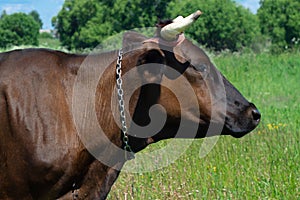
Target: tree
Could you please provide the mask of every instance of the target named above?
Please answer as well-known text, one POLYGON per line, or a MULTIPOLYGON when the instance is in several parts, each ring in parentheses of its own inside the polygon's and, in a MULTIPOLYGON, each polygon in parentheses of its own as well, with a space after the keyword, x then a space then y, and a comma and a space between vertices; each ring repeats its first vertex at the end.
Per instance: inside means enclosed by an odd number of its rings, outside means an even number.
POLYGON ((168 4, 168 0, 154 0, 150 1, 144 0, 115 0, 111 1, 105 0, 66 0, 61 11, 59 12, 57 16, 52 19, 52 23, 56 29, 63 45, 70 49, 92 48, 99 44, 103 40, 112 34, 117 33, 123 30, 127 30, 139 27, 143 27, 154 26, 156 23, 158 18, 165 16, 166 5, 168 4))
POLYGON ((39 28, 42 29, 43 25, 42 20, 41 21, 39 13, 35 10, 34 10, 29 13, 30 17, 31 15, 35 21, 39 24, 39 28))
POLYGON ((6 30, 0 29, 0 47, 3 48, 7 48, 9 46, 17 45, 19 44, 21 39, 20 38, 16 33, 9 30, 6 30))
POLYGON ((52 21, 54 26, 57 30, 60 39, 63 45, 70 49, 90 48, 96 46, 107 37, 124 30, 129 30, 134 28, 149 27, 153 27, 157 22, 160 17, 162 19, 174 17, 178 15, 187 15, 194 12, 199 9, 204 12, 203 16, 192 27, 188 29, 187 33, 198 42, 216 50, 229 49, 233 51, 239 50, 245 46, 251 45, 260 31, 258 18, 248 10, 238 5, 232 0, 225 0, 221 1, 217 0, 184 0, 174 0, 170 1, 166 0, 111 0, 66 0, 62 9, 52 21))
POLYGON ((273 47, 273 51, 279 52, 285 50, 283 49, 292 48, 296 46, 300 39, 300 0, 282 0, 278 1, 270 0, 260 0, 261 7, 259 9, 257 14, 259 18, 261 26, 262 33, 267 35, 271 38, 273 47))
POLYGON ((108 29, 103 29, 105 17, 103 14, 103 6, 96 1, 98 0, 66 0, 64 3, 62 8, 58 15, 52 19, 52 23, 56 30, 62 44, 69 49, 78 48, 85 48, 90 47, 96 43, 100 38, 101 40, 103 36, 108 29), (86 31, 86 29, 95 29, 90 31, 86 31), (95 39, 97 34, 99 35, 95 42, 95 39), (100 31, 98 30, 103 30, 104 34, 100 31), (99 20, 95 19, 99 18, 99 20))
POLYGON ((0 19, 5 18, 3 17, 7 16, 7 14, 6 10, 3 10, 1 14, 0 19))
POLYGON ((5 48, 9 46, 18 45, 38 45, 39 26, 35 20, 30 16, 23 13, 17 13, 10 15, 6 15, 0 19, 0 47, 5 48))
POLYGON ((228 49, 232 51, 238 51, 243 47, 251 45, 259 33, 259 25, 257 17, 248 10, 241 6, 238 6, 234 1, 230 0, 218 1, 220 0, 188 0, 184 1, 178 0, 174 0, 169 4, 167 12, 170 16, 175 17, 179 14, 185 16, 196 11, 196 10, 200 9, 203 13, 199 20, 187 30, 187 34, 201 44, 202 44, 217 51, 228 49))

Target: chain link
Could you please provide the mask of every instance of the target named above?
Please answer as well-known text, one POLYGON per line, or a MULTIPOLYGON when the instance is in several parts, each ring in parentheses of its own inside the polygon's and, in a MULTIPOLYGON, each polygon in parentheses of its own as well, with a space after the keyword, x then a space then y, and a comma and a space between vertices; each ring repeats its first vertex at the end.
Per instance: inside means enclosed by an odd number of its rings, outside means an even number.
POLYGON ((72 186, 72 199, 74 200, 78 200, 79 194, 78 195, 79 191, 78 193, 79 189, 76 189, 76 183, 74 182, 72 186))
POLYGON ((125 154, 126 161, 128 158, 128 152, 131 153, 131 157, 133 156, 134 158, 134 153, 131 148, 129 144, 128 131, 126 123, 125 106, 124 96, 124 92, 122 86, 123 82, 122 79, 122 63, 123 53, 122 49, 120 49, 118 55, 117 63, 116 68, 116 72, 117 78, 116 76, 117 90, 118 98, 119 102, 120 120, 122 127, 123 138, 125 154))

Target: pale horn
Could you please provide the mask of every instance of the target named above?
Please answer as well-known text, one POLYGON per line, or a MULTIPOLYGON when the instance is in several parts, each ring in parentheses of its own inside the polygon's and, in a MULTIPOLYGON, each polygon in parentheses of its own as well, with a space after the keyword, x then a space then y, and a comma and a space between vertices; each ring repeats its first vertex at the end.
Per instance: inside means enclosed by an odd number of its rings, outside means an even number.
POLYGON ((199 10, 194 13, 184 18, 182 16, 178 16, 178 17, 174 19, 172 23, 167 25, 162 28, 160 34, 162 38, 169 41, 174 40, 175 40, 180 33, 181 33, 196 20, 197 20, 202 13, 200 10, 199 10))

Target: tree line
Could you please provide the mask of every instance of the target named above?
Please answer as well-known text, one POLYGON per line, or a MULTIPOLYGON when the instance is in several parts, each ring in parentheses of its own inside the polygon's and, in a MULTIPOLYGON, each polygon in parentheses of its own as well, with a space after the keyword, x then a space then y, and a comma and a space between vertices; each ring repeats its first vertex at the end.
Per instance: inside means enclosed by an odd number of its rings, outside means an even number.
POLYGON ((22 13, 17 13, 10 15, 9 15, 4 11, 3 11, 0 17, 0 47, 2 48, 6 48, 10 46, 27 45, 38 45, 38 40, 39 30, 42 26, 43 25, 41 20, 37 11, 33 11, 28 14, 22 13))
MULTIPOLYGON (((261 0, 257 14, 253 14, 247 9, 231 0, 161 0, 65 0, 62 8, 57 15, 52 19, 52 23, 63 46, 69 49, 80 49, 93 48, 110 36, 122 31, 136 28, 151 27, 155 26, 159 19, 175 18, 178 14, 185 16, 199 9, 203 12, 201 18, 187 30, 186 34, 198 43, 216 51, 221 51, 227 49, 231 51, 238 51, 246 47, 259 51, 267 46, 274 52, 280 52, 291 49, 299 49, 300 31, 300 0, 283 0, 279 1, 267 0, 261 0)), ((20 43, 23 37, 24 42, 21 44, 37 44, 38 29, 42 26, 37 13, 34 12, 27 15, 21 13, 10 15, 2 14, 0 21, 0 47, 5 47, 11 44, 15 45, 20 43), (17 19, 24 17, 24 20, 17 19), (25 31, 20 34, 20 30, 25 31)))

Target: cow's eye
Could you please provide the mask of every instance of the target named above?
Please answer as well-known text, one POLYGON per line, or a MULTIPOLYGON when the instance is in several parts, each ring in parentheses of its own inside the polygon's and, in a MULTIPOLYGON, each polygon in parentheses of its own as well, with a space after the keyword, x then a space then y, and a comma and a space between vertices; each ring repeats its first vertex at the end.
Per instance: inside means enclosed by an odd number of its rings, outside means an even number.
POLYGON ((200 72, 204 80, 207 76, 209 71, 209 70, 208 66, 205 64, 198 64, 200 65, 195 65, 193 66, 196 71, 200 72))
POLYGON ((206 72, 207 70, 207 66, 204 64, 200 64, 198 65, 194 65, 194 67, 197 71, 202 72, 206 72))
POLYGON ((199 64, 201 65, 196 65, 195 68, 196 70, 202 72, 206 72, 207 70, 207 66, 204 64, 199 64))

